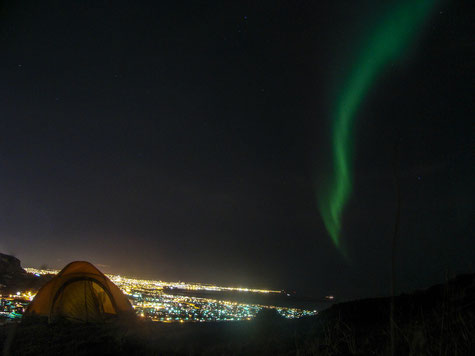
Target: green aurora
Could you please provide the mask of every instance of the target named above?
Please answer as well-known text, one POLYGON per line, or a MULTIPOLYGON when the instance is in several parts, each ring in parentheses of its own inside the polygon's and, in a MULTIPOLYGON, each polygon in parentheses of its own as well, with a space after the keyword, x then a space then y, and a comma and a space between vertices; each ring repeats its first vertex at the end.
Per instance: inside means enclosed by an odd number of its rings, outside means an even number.
POLYGON ((375 27, 356 59, 354 66, 352 67, 337 100, 332 117, 332 156, 333 164, 330 182, 327 186, 320 186, 319 206, 324 223, 336 247, 346 256, 346 253, 341 244, 341 232, 343 211, 351 193, 352 187, 352 125, 359 107, 374 82, 387 64, 403 56, 405 51, 436 3, 436 0, 405 0, 397 3, 380 23, 375 27))

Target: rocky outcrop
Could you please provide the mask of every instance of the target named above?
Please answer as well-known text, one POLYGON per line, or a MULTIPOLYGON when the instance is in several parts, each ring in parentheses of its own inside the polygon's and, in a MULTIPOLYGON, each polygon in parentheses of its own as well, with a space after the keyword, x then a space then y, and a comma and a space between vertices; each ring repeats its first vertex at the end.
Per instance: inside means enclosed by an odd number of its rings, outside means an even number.
POLYGON ((26 272, 21 266, 20 260, 16 257, 0 253, 0 275, 9 275, 13 276, 18 275, 22 275, 26 274, 26 272))
POLYGON ((27 276, 26 271, 21 267, 21 263, 19 259, 13 256, 8 255, 0 253, 0 292, 5 292, 10 291, 11 287, 18 288, 18 282, 23 282, 27 276))
POLYGON ((0 253, 0 294, 8 294, 15 293, 19 291, 30 291, 35 292, 43 285, 50 280, 54 276, 48 275, 38 276, 27 272, 21 267, 21 263, 19 259, 13 256, 0 253))

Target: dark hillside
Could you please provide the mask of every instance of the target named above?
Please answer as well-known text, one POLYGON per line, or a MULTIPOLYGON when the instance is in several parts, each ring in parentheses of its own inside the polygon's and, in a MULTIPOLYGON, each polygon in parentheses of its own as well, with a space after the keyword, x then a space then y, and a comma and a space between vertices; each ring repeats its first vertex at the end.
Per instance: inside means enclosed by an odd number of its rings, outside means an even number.
MULTIPOLYGON (((395 315, 397 354, 406 355, 410 354, 417 355, 422 354, 433 355, 470 355, 475 353, 475 274, 465 274, 425 290, 399 296, 395 298, 395 315)), ((362 350, 366 352, 372 351, 378 354, 388 354, 389 334, 390 298, 374 298, 336 304, 319 314, 319 321, 322 335, 331 336, 329 346, 333 345, 339 350, 351 351, 362 350)))
POLYGON ((21 266, 20 260, 16 257, 0 253, 0 283, 4 285, 8 285, 9 284, 16 279, 26 276, 26 272, 21 266))
POLYGON ((16 257, 0 253, 0 294, 13 294, 19 291, 37 290, 52 277, 49 276, 42 276, 38 277, 28 273, 22 268, 20 260, 16 257))
MULTIPOLYGON (((119 322, 108 324, 46 324, 30 322, 0 327, 0 341, 9 348, 9 355, 89 355, 93 354, 110 355, 202 355, 341 355, 389 355, 389 316, 390 298, 374 298, 337 304, 322 312, 316 317, 293 320, 282 319, 272 313, 263 313, 254 320, 246 322, 196 323, 174 323, 168 324, 143 321, 119 322)), ((475 274, 460 276, 443 284, 425 290, 399 296, 395 299, 396 307, 396 355, 444 355, 465 356, 475 354, 475 274)))
MULTIPOLYGON (((453 307, 460 311, 473 312, 475 297, 475 274, 468 274, 458 276, 444 284, 438 284, 426 290, 419 291, 409 294, 403 294, 395 298, 396 311, 399 317, 404 317, 410 315, 414 316, 423 313, 429 313, 442 306, 446 308, 453 307)), ((389 296, 380 298, 373 298, 341 303, 336 304, 320 313, 320 317, 327 320, 331 320, 337 318, 342 318, 346 322, 359 323, 363 320, 376 323, 386 321, 389 314, 390 300, 389 296)))

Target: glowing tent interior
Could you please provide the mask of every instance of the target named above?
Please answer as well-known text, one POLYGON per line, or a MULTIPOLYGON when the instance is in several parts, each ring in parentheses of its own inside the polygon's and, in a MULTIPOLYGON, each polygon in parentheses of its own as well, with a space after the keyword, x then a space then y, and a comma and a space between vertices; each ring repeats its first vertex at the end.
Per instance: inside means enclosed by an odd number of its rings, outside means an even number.
POLYGON ((133 309, 129 301, 119 288, 94 266, 88 262, 82 261, 77 261, 69 264, 62 269, 59 274, 41 288, 25 312, 25 317, 37 316, 48 317, 49 322, 64 319, 75 322, 103 322, 118 316, 133 315, 133 309))

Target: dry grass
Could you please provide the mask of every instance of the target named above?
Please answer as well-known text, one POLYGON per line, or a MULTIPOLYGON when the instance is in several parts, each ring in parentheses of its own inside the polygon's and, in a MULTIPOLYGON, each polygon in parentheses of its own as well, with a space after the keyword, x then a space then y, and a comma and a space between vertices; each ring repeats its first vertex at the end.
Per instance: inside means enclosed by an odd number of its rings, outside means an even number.
MULTIPOLYGON (((0 341, 3 345, 10 338, 10 355, 227 355, 308 355, 331 356, 358 355, 391 355, 389 315, 390 308, 389 297, 339 304, 315 317, 297 320, 283 320, 271 315, 250 322, 171 324, 133 321, 101 325, 25 323, 0 327, 0 341)), ((462 356, 475 355, 475 319, 474 276, 463 287, 439 286, 424 292, 398 297, 395 306, 395 355, 406 355, 462 356)))

